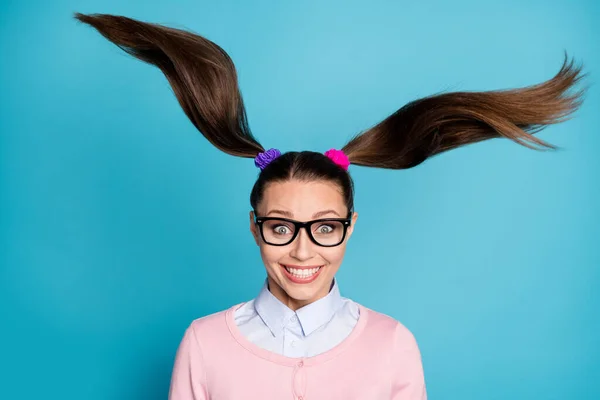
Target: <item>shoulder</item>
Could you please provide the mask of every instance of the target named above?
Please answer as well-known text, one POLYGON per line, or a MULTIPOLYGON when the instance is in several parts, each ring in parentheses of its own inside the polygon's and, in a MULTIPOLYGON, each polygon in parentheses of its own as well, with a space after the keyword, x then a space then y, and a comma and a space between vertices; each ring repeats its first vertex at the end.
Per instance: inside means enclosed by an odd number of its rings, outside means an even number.
POLYGON ((191 321, 187 329, 192 332, 195 336, 208 337, 221 334, 229 328, 227 323, 231 313, 234 313, 236 309, 240 307, 243 304, 238 304, 224 310, 218 311, 205 316, 199 317, 191 321))
POLYGON ((416 345, 416 340, 412 332, 402 323, 396 319, 386 314, 376 311, 364 306, 359 305, 361 312, 367 312, 367 327, 372 331, 393 341, 395 347, 411 347, 416 345))

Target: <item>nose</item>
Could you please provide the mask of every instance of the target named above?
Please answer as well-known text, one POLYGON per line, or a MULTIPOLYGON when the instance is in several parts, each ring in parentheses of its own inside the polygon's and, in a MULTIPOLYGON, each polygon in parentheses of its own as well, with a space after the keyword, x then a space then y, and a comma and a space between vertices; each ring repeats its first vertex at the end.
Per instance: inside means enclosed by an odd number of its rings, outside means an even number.
POLYGON ((292 257, 300 261, 304 261, 313 258, 314 254, 313 249, 313 244, 305 229, 300 229, 297 236, 295 240, 291 243, 292 247, 290 254, 292 257))

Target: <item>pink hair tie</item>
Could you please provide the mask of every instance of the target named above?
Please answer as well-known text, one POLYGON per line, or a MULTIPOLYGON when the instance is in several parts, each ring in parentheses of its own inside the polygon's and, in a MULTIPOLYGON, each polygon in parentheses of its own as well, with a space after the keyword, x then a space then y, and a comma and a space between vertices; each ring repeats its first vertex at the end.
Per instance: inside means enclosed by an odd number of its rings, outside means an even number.
POLYGON ((347 171, 350 164, 350 162, 348 158, 343 151, 335 149, 330 149, 324 153, 325 156, 329 158, 336 164, 342 168, 347 171))

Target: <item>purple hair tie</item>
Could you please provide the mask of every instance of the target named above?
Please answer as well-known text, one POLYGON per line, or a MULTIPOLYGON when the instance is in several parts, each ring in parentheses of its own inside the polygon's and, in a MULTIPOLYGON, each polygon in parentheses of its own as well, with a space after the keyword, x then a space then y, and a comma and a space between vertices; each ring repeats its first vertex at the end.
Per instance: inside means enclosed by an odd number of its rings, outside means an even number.
POLYGON ((255 165, 262 170, 274 160, 280 156, 281 156, 281 154, 279 150, 272 148, 264 152, 259 153, 255 158, 255 165))

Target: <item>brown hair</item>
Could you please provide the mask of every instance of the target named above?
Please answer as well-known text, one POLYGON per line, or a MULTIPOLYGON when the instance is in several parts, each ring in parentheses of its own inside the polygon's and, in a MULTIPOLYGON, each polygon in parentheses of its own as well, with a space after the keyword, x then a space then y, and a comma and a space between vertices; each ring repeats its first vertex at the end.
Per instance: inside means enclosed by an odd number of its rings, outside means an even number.
POLYGON ((252 158, 264 150, 252 134, 248 126, 243 100, 239 90, 236 71, 232 61, 226 52, 214 43, 200 36, 181 30, 144 22, 120 16, 106 15, 87 15, 76 13, 75 18, 94 27, 106 38, 131 55, 143 61, 156 66, 164 73, 185 113, 198 130, 216 147, 231 155, 252 158))
MULTIPOLYGON (((460 92, 444 93, 416 100, 409 103, 373 127, 357 135, 342 148, 352 164, 389 169, 404 169, 414 167, 428 158, 448 150, 489 139, 504 137, 530 148, 540 150, 557 148, 532 135, 546 126, 564 121, 581 105, 585 89, 569 92, 583 77, 581 66, 575 66, 565 53, 563 65, 555 76, 539 84, 519 89, 478 92, 460 92)), ((94 27, 109 40, 136 58, 156 66, 164 73, 185 113, 198 130, 216 147, 231 155, 252 158, 265 150, 249 130, 234 65, 227 53, 216 44, 194 33, 157 24, 141 22, 127 17, 102 14, 87 15, 76 13, 75 18, 94 27)), ((353 207, 353 188, 351 176, 322 154, 307 151, 286 153, 262 170, 251 194, 251 203, 255 210, 260 201, 267 183, 293 178, 308 180, 324 178, 340 185, 350 211, 353 207)))

